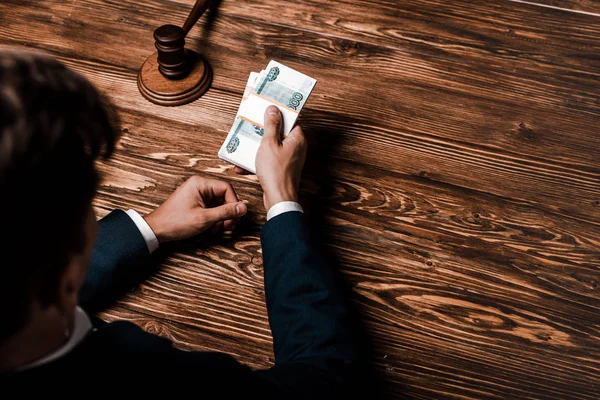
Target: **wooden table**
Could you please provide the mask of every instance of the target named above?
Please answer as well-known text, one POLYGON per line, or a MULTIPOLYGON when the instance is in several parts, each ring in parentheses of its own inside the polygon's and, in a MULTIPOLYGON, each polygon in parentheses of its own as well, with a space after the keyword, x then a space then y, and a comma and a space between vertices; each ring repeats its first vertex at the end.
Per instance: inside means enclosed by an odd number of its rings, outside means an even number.
POLYGON ((368 338, 369 359, 381 381, 377 386, 389 397, 482 399, 501 398, 596 399, 600 397, 600 117, 600 4, 596 1, 359 0, 222 1, 211 23, 205 15, 187 42, 209 60, 215 72, 211 90, 197 102, 177 108, 154 106, 141 97, 136 86, 136 72, 153 49, 152 31, 162 23, 182 24, 194 0, 3 0, 0 4, 0 41, 46 50, 87 77, 114 100, 122 118, 123 137, 114 158, 101 166, 105 179, 94 205, 100 217, 114 208, 133 208, 145 214, 157 206, 186 178, 194 174, 230 180, 252 211, 233 236, 213 240, 201 239, 162 248, 159 271, 104 314, 105 319, 128 319, 150 331, 170 338, 184 349, 226 351, 254 368, 270 367, 273 361, 263 290, 259 229, 265 221, 257 179, 232 175, 229 165, 217 159, 217 152, 232 122, 248 75, 276 59, 319 80, 300 120, 312 138, 302 190, 303 201, 332 260, 342 271, 368 338))

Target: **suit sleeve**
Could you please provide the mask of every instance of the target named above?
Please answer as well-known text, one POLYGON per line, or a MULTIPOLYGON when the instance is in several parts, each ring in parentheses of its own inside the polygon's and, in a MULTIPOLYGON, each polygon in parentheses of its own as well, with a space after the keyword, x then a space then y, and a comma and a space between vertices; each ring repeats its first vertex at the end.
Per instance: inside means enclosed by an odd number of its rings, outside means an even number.
POLYGON ((263 252, 264 276, 267 306, 274 344, 275 366, 269 370, 256 373, 276 388, 287 398, 337 398, 349 382, 351 373, 357 357, 349 321, 349 313, 333 271, 311 242, 304 214, 297 212, 287 212, 272 219, 262 228, 261 239, 263 252))
POLYGON ((147 263, 145 268, 139 261, 148 261, 149 252, 145 241, 136 225, 126 213, 120 210, 115 210, 99 221, 98 234, 85 281, 80 292, 80 304, 86 311, 93 313, 108 305, 127 291, 131 286, 147 277, 149 269, 147 263))

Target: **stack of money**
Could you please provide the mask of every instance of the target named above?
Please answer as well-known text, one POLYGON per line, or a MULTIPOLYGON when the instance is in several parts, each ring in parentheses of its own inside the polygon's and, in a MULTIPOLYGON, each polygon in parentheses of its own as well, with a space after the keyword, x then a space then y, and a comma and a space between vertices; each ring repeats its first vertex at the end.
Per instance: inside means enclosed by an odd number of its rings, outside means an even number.
POLYGON ((256 173, 255 162, 256 154, 264 132, 264 114, 267 107, 271 105, 277 106, 282 113, 283 121, 283 132, 284 138, 294 126, 299 114, 313 89, 316 84, 316 80, 275 61, 271 61, 265 70, 258 73, 252 72, 248 79, 241 103, 232 126, 226 139, 219 151, 219 157, 248 171, 256 173))

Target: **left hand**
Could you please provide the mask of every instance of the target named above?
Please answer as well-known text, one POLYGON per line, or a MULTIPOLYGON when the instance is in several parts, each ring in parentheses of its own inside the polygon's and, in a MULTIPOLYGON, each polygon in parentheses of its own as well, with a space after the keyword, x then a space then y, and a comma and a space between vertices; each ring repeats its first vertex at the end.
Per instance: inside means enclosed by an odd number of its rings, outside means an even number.
POLYGON ((217 230, 222 227, 226 230, 232 230, 236 220, 248 212, 245 204, 240 202, 232 186, 226 182, 212 179, 208 179, 198 176, 193 176, 184 183, 160 206, 144 218, 157 237, 159 243, 185 239, 196 235, 210 228, 217 230))

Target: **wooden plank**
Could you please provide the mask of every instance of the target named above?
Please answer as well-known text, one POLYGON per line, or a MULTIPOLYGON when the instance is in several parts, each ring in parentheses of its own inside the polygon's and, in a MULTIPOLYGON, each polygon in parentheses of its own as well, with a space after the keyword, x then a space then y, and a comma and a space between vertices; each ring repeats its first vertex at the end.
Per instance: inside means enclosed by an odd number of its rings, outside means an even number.
POLYGON ((398 394, 398 398, 421 398, 425 399, 456 398, 476 399, 489 398, 530 398, 543 399, 572 398, 591 399, 598 395, 597 383, 591 385, 588 392, 579 392, 578 388, 583 382, 579 380, 586 372, 580 375, 578 363, 569 365, 539 366, 534 353, 531 360, 517 359, 509 355, 499 356, 473 347, 467 344, 449 343, 443 338, 436 338, 428 335, 422 336, 418 330, 398 328, 392 332, 382 325, 375 323, 369 326, 369 332, 377 332, 374 336, 377 341, 374 345, 375 356, 382 372, 386 372, 385 378, 393 382, 393 389, 403 389, 398 394), (385 352, 379 347, 385 342, 385 352), (575 377, 576 381, 572 381, 570 377, 575 377))
MULTIPOLYGON (((331 2, 324 0, 295 2, 295 7, 284 7, 276 0, 267 0, 259 3, 248 1, 224 1, 219 8, 219 16, 228 15, 251 20, 268 22, 279 25, 285 20, 285 25, 359 42, 377 44, 386 48, 406 49, 417 52, 448 58, 476 60, 485 65, 501 66, 494 61, 501 59, 521 65, 526 59, 535 70, 537 64, 547 62, 571 66, 573 71, 582 69, 580 61, 586 64, 595 58, 594 51, 598 48, 600 31, 592 28, 596 22, 594 16, 576 14, 556 9, 546 9, 516 2, 465 0, 446 2, 442 0, 410 0, 399 3, 394 0, 364 0, 358 1, 346 0, 331 2), (571 52, 574 59, 565 59, 564 52, 571 52)), ((189 5, 188 0, 173 0, 167 3, 154 3, 156 11, 165 9, 180 10, 184 14, 189 5)), ((181 19, 176 12, 172 19, 181 19)))
MULTIPOLYGON (((256 2, 246 0, 238 1, 221 1, 218 10, 218 19, 231 16, 256 22, 267 22, 281 27, 321 33, 328 37, 335 37, 366 44, 377 44, 384 48, 405 49, 442 57, 464 60, 465 56, 471 59, 475 58, 484 65, 494 65, 497 58, 520 64, 524 59, 534 63, 555 61, 559 64, 566 65, 576 60, 586 63, 593 59, 599 46, 600 33, 593 27, 595 16, 571 13, 566 11, 542 8, 510 1, 492 1, 462 0, 450 2, 439 0, 408 0, 399 4, 394 0, 379 1, 373 0, 341 0, 333 2, 325 0, 300 0, 294 3, 294 7, 286 7, 276 0, 256 2), (570 49, 572 59, 565 59, 564 53, 570 49)), ((91 4, 107 21, 147 25, 150 18, 155 21, 148 26, 157 25, 157 16, 164 16, 168 9, 168 23, 182 23, 194 2, 187 0, 166 0, 158 2, 148 2, 141 8, 128 2, 121 3, 92 0, 91 4), (120 14, 127 14, 126 18, 113 18, 111 14, 116 11, 120 14), (131 13, 132 7, 137 12, 131 13)), ((89 5, 53 4, 52 10, 76 13, 89 5)), ((581 66, 574 63, 571 67, 579 71, 581 66)), ((347 50, 352 50, 352 43, 347 43, 347 50)), ((211 33, 207 33, 209 40, 214 40, 211 33)))
MULTIPOLYGON (((380 378, 390 398, 394 395, 404 398, 434 398, 463 396, 463 398, 482 398, 481 394, 485 393, 485 398, 506 398, 507 393, 522 398, 530 394, 529 387, 515 387, 515 376, 521 376, 519 368, 528 369, 527 375, 534 375, 531 382, 537 389, 542 388, 535 398, 555 398, 560 394, 562 398, 594 398, 594 392, 581 395, 570 391, 575 385, 571 382, 563 380, 565 370, 573 369, 573 366, 561 366, 549 371, 547 376, 538 375, 539 368, 535 361, 524 365, 522 360, 518 363, 513 357, 508 364, 505 358, 481 351, 474 357, 475 365, 472 360, 465 360, 464 354, 472 354, 478 351, 467 345, 450 348, 443 339, 433 339, 405 329, 398 329, 392 332, 384 325, 373 322, 369 324, 369 330, 374 333, 373 353, 374 365, 380 369, 380 378), (554 394, 544 391, 544 382, 555 378, 557 372, 564 388, 554 394), (486 377, 473 378, 466 384, 455 377, 463 376, 465 367, 470 370, 481 369, 486 377), (429 368, 435 368, 434 374, 429 368)), ((124 319, 133 322, 152 333, 174 340, 178 347, 185 350, 206 351, 224 351, 236 357, 239 361, 257 369, 270 367, 273 363, 272 354, 262 343, 253 342, 251 338, 246 337, 243 342, 231 338, 226 334, 220 335, 210 331, 206 331, 201 327, 193 327, 130 310, 122 306, 115 306, 100 315, 107 321, 120 320, 124 319)))
POLYGON ((256 369, 267 368, 274 364, 272 351, 269 346, 254 341, 248 337, 232 337, 227 331, 217 332, 205 329, 201 326, 194 327, 188 324, 180 324, 168 319, 162 319, 154 315, 150 316, 142 312, 133 311, 120 305, 116 305, 98 315, 107 322, 126 320, 136 324, 146 331, 166 338, 174 342, 175 347, 188 351, 224 352, 233 356, 240 362, 256 369))
MULTIPOLYGON (((339 142, 336 155, 349 160, 360 160, 378 167, 412 175, 426 175, 431 179, 519 199, 566 216, 588 219, 600 213, 594 202, 600 198, 596 148, 600 148, 600 140, 591 128, 597 123, 598 108, 594 95, 584 93, 594 88, 587 79, 561 82, 561 74, 553 68, 531 79, 523 79, 523 70, 515 75, 472 68, 467 64, 423 57, 394 50, 379 51, 375 48, 363 51, 360 57, 337 56, 331 49, 332 38, 322 43, 315 34, 290 30, 283 32, 276 27, 223 18, 213 25, 211 37, 218 46, 209 44, 204 48, 216 71, 214 87, 230 91, 240 91, 247 73, 237 66, 255 63, 258 70, 265 61, 249 61, 252 54, 262 53, 268 56, 269 48, 259 44, 274 41, 289 54, 304 54, 312 60, 299 68, 320 77, 319 88, 305 114, 305 124, 338 137, 339 142), (370 104, 364 104, 363 93, 365 86, 373 91, 370 104), (331 63, 332 56, 338 66, 336 71, 319 68, 326 62, 331 63), (565 92, 578 100, 565 103, 565 92), (337 82, 341 74, 347 80, 342 88, 337 82), (397 90, 390 90, 390 81, 397 90), (249 32, 261 39, 249 37, 249 32), (519 100, 519 109, 513 106, 519 100), (378 71, 379 76, 368 73, 378 71), (342 109, 335 104, 345 104, 342 109)), ((120 107, 145 110, 180 120, 201 123, 199 115, 203 115, 204 124, 216 123, 225 134, 239 99, 234 96, 214 103, 209 96, 188 107, 174 110, 149 105, 137 94, 131 60, 138 57, 141 62, 147 53, 138 46, 132 46, 129 37, 151 36, 149 19, 140 30, 133 23, 123 26, 120 34, 100 39, 127 49, 128 57, 108 53, 100 44, 79 49, 75 34, 69 24, 55 26, 60 31, 50 34, 39 28, 43 46, 55 51, 78 51, 95 59, 112 57, 106 61, 76 62, 69 64, 85 73, 104 90, 111 93, 120 107), (125 66, 105 68, 103 62, 125 66)), ((94 34, 83 41, 94 43, 104 23, 101 15, 93 16, 85 13, 86 23, 94 34)), ((5 36, 18 35, 17 26, 10 23, 28 15, 16 15, 1 26, 5 36)), ((44 22, 45 30, 53 26, 44 22)))
POLYGON ((575 12, 583 13, 596 16, 600 16, 600 3, 596 0, 509 0, 518 3, 536 5, 544 7, 554 8, 564 10, 569 10, 575 12))
MULTIPOLYGON (((379 290, 373 291, 366 282, 355 291, 354 301, 360 305, 360 312, 367 317, 366 327, 376 340, 375 351, 379 354, 385 353, 387 367, 411 382, 410 387, 417 389, 433 384, 428 390, 448 390, 453 387, 456 393, 475 398, 484 393, 490 398, 529 393, 532 389, 548 398, 558 395, 562 398, 595 398, 600 387, 597 377, 599 372, 597 338, 586 339, 565 329, 557 329, 551 322, 540 319, 523 309, 513 309, 502 305, 486 306, 477 303, 472 294, 461 295, 452 289, 444 289, 442 285, 427 283, 421 285, 411 278, 403 284, 391 285, 379 284, 379 290)), ((263 325, 264 312, 260 312, 262 301, 253 301, 256 296, 235 285, 223 285, 205 284, 192 277, 187 280, 182 276, 172 277, 172 271, 165 271, 140 286, 139 290, 128 296, 122 301, 123 307, 203 330, 218 337, 224 336, 244 341, 243 346, 254 346, 259 354, 267 353, 269 347, 268 332, 263 325)), ((262 365, 269 366, 265 358, 262 365)))
MULTIPOLYGON (((386 354, 385 363, 389 368, 413 382, 410 386, 418 388, 435 381, 431 388, 456 386, 458 382, 463 382, 462 392, 477 397, 482 381, 489 383, 485 390, 501 394, 526 392, 533 387, 544 393, 559 393, 562 398, 594 398, 599 382, 596 378, 599 371, 597 337, 586 338, 572 331, 570 327, 561 327, 522 308, 512 308, 497 302, 493 306, 478 303, 473 293, 463 293, 444 284, 421 282, 411 277, 400 283, 372 284, 363 281, 355 290, 354 300, 361 305, 361 313, 367 317, 367 327, 376 339, 375 354, 386 354)), ((242 346, 252 346, 260 354, 268 351, 269 342, 265 340, 265 329, 259 321, 264 318, 263 299, 254 301, 255 296, 236 285, 215 285, 184 274, 179 275, 177 268, 167 268, 162 273, 140 286, 139 290, 126 297, 122 302, 125 307, 205 331, 210 335, 223 336, 242 341, 242 346)), ((486 291, 486 287, 480 287, 482 296, 486 291)), ((268 367, 268 362, 264 358, 262 366, 268 367)))

